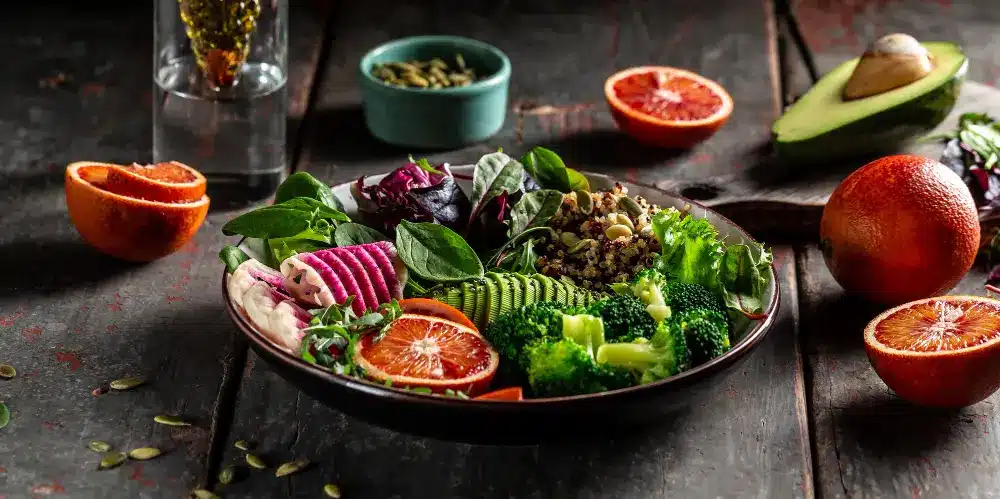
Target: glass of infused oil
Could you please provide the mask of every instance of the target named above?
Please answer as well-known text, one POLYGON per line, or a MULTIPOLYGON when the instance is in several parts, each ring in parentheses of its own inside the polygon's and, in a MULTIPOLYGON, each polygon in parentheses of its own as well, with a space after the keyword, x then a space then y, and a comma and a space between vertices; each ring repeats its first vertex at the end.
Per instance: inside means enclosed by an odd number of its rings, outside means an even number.
POLYGON ((286 175, 287 0, 155 0, 153 162, 179 161, 196 168, 206 176, 213 203, 236 206, 264 199, 271 195, 286 175))

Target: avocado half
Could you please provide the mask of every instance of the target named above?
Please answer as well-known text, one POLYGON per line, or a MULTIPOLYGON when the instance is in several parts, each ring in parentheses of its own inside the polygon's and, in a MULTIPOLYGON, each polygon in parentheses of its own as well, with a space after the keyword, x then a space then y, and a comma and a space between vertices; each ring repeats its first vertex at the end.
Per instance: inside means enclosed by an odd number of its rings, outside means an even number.
POLYGON ((910 84, 872 96, 853 100, 843 100, 842 92, 860 59, 856 58, 841 64, 823 77, 773 124, 772 130, 776 157, 787 160, 830 159, 898 151, 904 144, 929 131, 946 118, 956 103, 961 85, 967 72, 968 60, 958 45, 947 42, 927 42, 921 44, 929 51, 934 61, 934 68, 929 74, 910 84))

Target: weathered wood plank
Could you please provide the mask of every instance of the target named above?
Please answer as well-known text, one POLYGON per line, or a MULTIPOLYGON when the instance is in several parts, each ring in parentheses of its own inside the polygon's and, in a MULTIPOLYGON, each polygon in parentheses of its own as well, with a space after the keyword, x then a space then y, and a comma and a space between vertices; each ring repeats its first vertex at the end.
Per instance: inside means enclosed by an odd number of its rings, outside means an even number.
MULTIPOLYGON (((810 384, 810 405, 818 495, 825 498, 870 497, 997 497, 1000 486, 995 470, 1000 468, 1000 397, 996 396, 963 410, 951 412, 933 411, 912 406, 894 395, 875 374, 864 352, 863 327, 883 310, 845 295, 829 273, 817 248, 810 247, 799 253, 798 270, 802 322, 801 335, 804 340, 810 384)), ((953 292, 959 294, 982 294, 986 272, 977 266, 953 292)))
POLYGON ((472 162, 498 146, 517 155, 537 144, 554 149, 573 166, 646 183, 662 182, 664 187, 715 203, 714 198, 751 190, 742 180, 759 160, 777 110, 776 54, 771 35, 770 1, 680 2, 646 2, 619 0, 610 3, 520 0, 512 2, 445 2, 432 5, 402 5, 380 1, 340 4, 335 12, 335 40, 309 135, 308 149, 302 154, 303 168, 330 181, 343 182, 362 174, 386 171, 397 166, 411 153, 421 155, 427 152, 402 150, 379 143, 365 130, 355 68, 362 54, 381 42, 407 35, 443 32, 473 37, 495 44, 507 53, 513 64, 508 118, 501 134, 486 142, 463 150, 429 153, 430 158, 457 164, 472 162), (604 80, 618 69, 651 64, 685 67, 717 80, 729 90, 737 105, 730 122, 709 141, 689 151, 662 151, 641 146, 616 130, 603 96, 604 80), (381 14, 391 7, 390 19, 381 14))
MULTIPOLYGON (((77 6, 12 6, 12 21, 0 36, 13 57, 5 78, 0 81, 0 130, 6 138, 0 146, 0 254, 4 276, 0 296, 0 362, 15 365, 20 376, 0 384, 0 398, 11 408, 13 419, 0 435, 0 497, 68 496, 73 497, 182 497, 201 477, 219 384, 232 352, 233 328, 224 314, 219 289, 220 268, 216 253, 223 243, 219 227, 233 213, 213 213, 191 243, 178 253, 148 265, 125 264, 100 255, 85 246, 68 221, 63 195, 63 169, 68 162, 85 159, 119 162, 144 161, 150 157, 151 10, 145 2, 105 9, 77 6), (151 444, 168 451, 165 456, 146 463, 130 463, 117 470, 96 472, 99 456, 85 448, 90 439, 104 440, 123 450, 151 444), (151 383, 133 392, 92 395, 92 390, 126 374, 147 376, 151 383), (154 424, 151 418, 160 413, 181 414, 195 423, 195 427, 176 429, 154 424)), ((309 83, 307 63, 315 67, 315 52, 307 52, 322 37, 324 19, 295 7, 290 45, 299 49, 292 57, 291 72, 306 81, 291 85, 292 111, 302 116, 309 83)))
POLYGON ((339 483, 347 497, 367 498, 512 497, 732 497, 813 497, 803 381, 795 331, 797 317, 794 254, 789 247, 778 247, 775 252, 783 293, 780 314, 768 337, 742 368, 730 374, 725 391, 693 401, 690 410, 665 424, 664 429, 606 441, 583 440, 577 445, 553 445, 514 447, 473 446, 412 437, 367 425, 316 403, 274 374, 253 353, 241 391, 227 459, 222 463, 241 465, 245 480, 222 489, 226 497, 314 497, 325 482, 339 483), (240 439, 258 442, 257 450, 272 466, 272 470, 247 472, 242 453, 230 445, 240 439), (300 456, 316 462, 312 469, 288 479, 275 479, 273 466, 300 456))

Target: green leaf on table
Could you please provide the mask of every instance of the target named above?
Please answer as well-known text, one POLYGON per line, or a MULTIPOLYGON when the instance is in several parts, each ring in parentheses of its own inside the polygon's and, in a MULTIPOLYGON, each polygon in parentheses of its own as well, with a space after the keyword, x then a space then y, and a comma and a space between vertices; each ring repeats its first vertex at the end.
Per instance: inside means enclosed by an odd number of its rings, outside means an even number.
POLYGON ((770 275, 769 269, 773 260, 773 254, 758 243, 749 244, 729 245, 726 249, 719 272, 719 279, 722 285, 724 300, 728 308, 750 316, 761 313, 763 309, 762 297, 768 283, 770 275))
POLYGON ((8 408, 4 403, 0 402, 0 429, 4 428, 9 424, 10 416, 10 412, 8 408))
POLYGON ((549 189, 541 189, 524 194, 519 201, 511 210, 510 228, 509 236, 514 236, 529 228, 543 226, 561 207, 563 199, 563 194, 557 190, 549 189))
POLYGON ((512 194, 521 190, 524 176, 524 168, 520 163, 502 152, 497 152, 485 155, 479 160, 475 166, 473 177, 473 186, 471 199, 473 207, 471 213, 470 220, 475 220, 479 213, 490 201, 504 193, 512 194))
POLYGON ((238 234, 246 237, 264 239, 291 237, 313 227, 314 224, 321 220, 328 225, 334 225, 344 222, 350 222, 350 218, 342 212, 336 210, 314 199, 298 197, 281 203, 256 209, 236 217, 225 224, 222 229, 225 235, 234 235, 238 234))
POLYGON ((543 147, 535 147, 522 157, 522 162, 527 173, 538 182, 541 187, 548 189, 554 189, 564 193, 580 190, 590 191, 590 184, 584 175, 575 170, 568 168, 556 153, 543 147))
POLYGON ((338 247, 347 246, 370 243, 378 241, 389 240, 386 236, 380 232, 374 229, 364 225, 356 223, 344 223, 337 226, 334 233, 334 241, 338 247))
POLYGON ((226 272, 231 273, 235 271, 239 266, 241 264, 251 259, 244 251, 237 247, 232 245, 227 245, 220 250, 219 256, 226 266, 226 272))
POLYGON ((298 197, 302 197, 314 199, 338 211, 344 212, 344 206, 335 195, 330 187, 317 179, 307 172, 296 172, 289 176, 276 190, 274 203, 279 204, 298 197))
POLYGON ((445 226, 432 223, 415 223, 404 220, 396 228, 396 246, 400 258, 410 271, 420 277, 433 282, 457 282, 482 277, 484 273, 483 266, 475 252, 461 236, 445 226))

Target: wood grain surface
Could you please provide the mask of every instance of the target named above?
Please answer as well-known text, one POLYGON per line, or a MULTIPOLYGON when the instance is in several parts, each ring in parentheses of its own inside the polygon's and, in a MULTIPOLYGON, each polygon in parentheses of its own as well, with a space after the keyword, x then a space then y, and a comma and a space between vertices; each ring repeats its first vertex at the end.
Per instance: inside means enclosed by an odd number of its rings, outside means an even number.
MULTIPOLYGON (((212 213, 193 241, 179 252, 149 265, 126 264, 101 255, 85 245, 67 220, 62 174, 68 162, 86 159, 114 162, 149 161, 151 141, 151 95, 152 11, 146 2, 110 9, 93 9, 82 4, 32 8, 22 5, 11 8, 18 21, 0 30, 0 43, 11 52, 8 76, 0 80, 0 135, 0 255, 4 277, 0 279, 0 363, 12 364, 20 373, 14 380, 0 380, 0 398, 12 411, 12 419, 0 437, 0 497, 182 497, 202 478, 221 379, 231 359, 234 329, 225 316, 219 290, 220 265, 216 255, 223 242, 219 228, 233 213, 212 213), (124 451, 141 446, 161 447, 167 454, 153 461, 127 464, 116 470, 96 471, 100 456, 86 448, 91 439, 103 440, 124 451), (134 391, 93 396, 92 391, 119 377, 138 375, 149 378, 149 384, 134 391), (190 428, 173 428, 153 423, 156 414, 179 414, 195 424, 190 428)), ((299 11, 291 37, 291 71, 300 80, 291 86, 293 120, 303 115, 325 20, 322 10, 315 16, 299 11)))
MULTIPOLYGON (((994 471, 1000 467, 1000 394, 960 411, 936 411, 916 407, 897 398, 875 374, 864 351, 863 330, 866 324, 885 309, 846 296, 830 275, 817 248, 811 246, 798 252, 801 329, 810 384, 810 408, 818 495, 823 498, 1000 497, 1000 479, 994 471)), ((986 270, 978 264, 951 294, 984 294, 986 270)))

